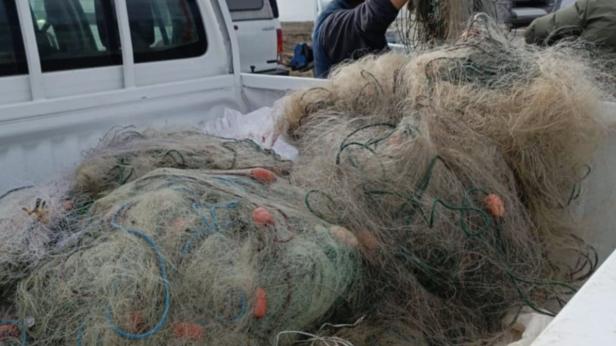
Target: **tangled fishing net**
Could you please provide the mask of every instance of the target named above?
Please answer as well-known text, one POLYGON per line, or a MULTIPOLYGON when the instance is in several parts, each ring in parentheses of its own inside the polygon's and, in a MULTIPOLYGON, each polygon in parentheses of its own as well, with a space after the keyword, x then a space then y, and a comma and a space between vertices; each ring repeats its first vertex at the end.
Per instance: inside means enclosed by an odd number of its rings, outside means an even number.
POLYGON ((267 168, 278 173, 287 173, 291 167, 289 161, 283 161, 272 152, 261 148, 251 141, 242 141, 208 136, 196 130, 165 132, 150 130, 141 133, 130 128, 110 131, 101 141, 98 147, 91 151, 77 170, 74 190, 78 193, 98 198, 126 183, 139 178, 157 168, 208 169, 245 169, 257 167, 267 168))
POLYGON ((301 154, 292 174, 293 183, 314 189, 307 200, 313 213, 350 229, 359 238, 375 292, 373 316, 410 325, 433 344, 466 344, 486 340, 491 343, 503 328, 501 321, 508 311, 525 308, 553 315, 596 266, 595 253, 576 235, 579 227, 568 208, 579 195, 579 184, 589 172, 588 164, 603 132, 597 118, 600 93, 585 75, 589 69, 557 50, 538 51, 510 43, 486 15, 477 15, 456 44, 410 57, 392 54, 368 58, 336 70, 324 87, 300 91, 289 96, 279 129, 297 142, 301 154))
POLYGON ((136 341, 146 344, 168 345, 175 344, 257 345, 270 343, 279 331, 308 327, 333 312, 335 304, 353 303, 353 288, 360 277, 357 252, 341 234, 352 240, 353 236, 316 218, 303 209, 304 192, 281 181, 272 185, 257 182, 240 171, 218 172, 160 169, 120 188, 95 203, 91 210, 91 223, 85 227, 93 241, 85 241, 78 249, 55 256, 19 285, 18 304, 21 316, 32 316, 37 323, 29 332, 37 344, 132 344, 136 341))
POLYGON ((616 102, 616 51, 606 49, 591 43, 578 40, 568 40, 567 39, 555 43, 555 49, 560 49, 574 56, 579 56, 590 70, 589 77, 602 91, 602 99, 612 102, 616 102))
MULTIPOLYGON (((92 204, 84 203, 88 210, 80 219, 78 243, 49 253, 32 274, 22 280, 14 297, 20 318, 7 336, 22 343, 26 330, 32 344, 177 344, 258 345, 270 343, 281 330, 305 329, 347 304, 352 304, 361 278, 358 253, 351 233, 322 221, 308 212, 303 205, 305 193, 278 178, 274 171, 286 172, 290 164, 248 142, 228 140, 186 132, 166 134, 150 132, 146 135, 130 130, 112 133, 78 169, 78 180, 64 201, 87 200, 84 196, 104 196, 92 204), (155 169, 162 166, 199 167, 199 171, 155 169), (119 179, 116 166, 121 164, 129 176, 119 179), (28 330, 21 321, 36 321, 28 330), (221 168, 215 171, 204 171, 206 167, 221 168), (164 161, 172 154, 175 161, 164 161), (92 185, 79 185, 84 180, 92 185), (96 189, 80 189, 93 185, 96 189)), ((56 205, 35 190, 23 196, 14 191, 4 205, 8 215, 17 215, 15 209, 35 198, 40 206, 56 205)), ((15 251, 33 256, 36 252, 15 247, 15 251)), ((36 225, 49 224, 50 220, 41 218, 36 225)), ((60 215, 70 215, 67 205, 60 215)), ((292 336, 284 336, 278 340, 292 340, 292 336)), ((53 234, 48 229, 41 237, 53 234)))
POLYGON ((501 343, 512 319, 524 309, 554 316, 597 266, 596 254, 578 235, 580 228, 570 210, 580 194, 580 183, 591 171, 587 165, 604 131, 596 118, 601 93, 587 73, 595 71, 558 48, 541 51, 512 44, 486 15, 475 16, 455 44, 412 55, 385 54, 338 68, 324 86, 289 94, 278 129, 300 146, 300 159, 292 165, 253 143, 207 136, 193 131, 167 132, 122 129, 109 133, 97 148, 87 154, 70 183, 52 191, 29 187, 0 197, 0 225, 13 232, 0 233, 10 249, 0 257, 0 277, 6 314, 13 320, 0 320, 0 338, 16 344, 193 345, 472 345, 501 343))
POLYGON ((136 179, 160 167, 212 169, 248 169, 256 167, 264 167, 281 174, 287 173, 291 167, 290 162, 282 160, 270 151, 263 150, 251 141, 243 141, 207 136, 197 131, 165 132, 151 130, 139 132, 131 128, 111 130, 101 141, 98 147, 88 153, 76 172, 72 182, 64 181, 44 186, 29 186, 11 190, 0 197, 0 283, 0 287, 27 272, 27 268, 42 259, 51 249, 65 246, 80 226, 76 225, 92 202, 126 183, 136 179))
POLYGON ((411 0, 394 25, 401 43, 410 51, 415 51, 454 42, 458 39, 466 28, 466 24, 474 14, 480 12, 488 14, 499 23, 504 24, 509 14, 511 2, 506 0, 411 0))
POLYGON ((75 229, 74 224, 77 219, 76 211, 66 193, 68 187, 57 184, 44 187, 27 186, 14 189, 0 196, 0 287, 2 300, 7 299, 4 289, 27 274, 28 271, 47 255, 52 247, 59 248, 64 247, 74 234, 75 229))

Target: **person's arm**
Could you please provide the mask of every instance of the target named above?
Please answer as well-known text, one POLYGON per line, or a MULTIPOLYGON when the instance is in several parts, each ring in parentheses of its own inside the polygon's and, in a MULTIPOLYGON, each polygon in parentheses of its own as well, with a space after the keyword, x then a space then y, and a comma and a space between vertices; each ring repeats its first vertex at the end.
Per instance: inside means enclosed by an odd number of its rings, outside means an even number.
POLYGON ((360 36, 367 41, 373 38, 381 38, 396 18, 400 9, 408 0, 367 0, 353 9, 347 10, 339 11, 329 16, 323 24, 323 30, 322 41, 328 43, 339 42, 340 39, 348 40, 360 36))
POLYGON ((409 0, 366 0, 365 2, 351 11, 353 14, 354 19, 353 20, 356 27, 364 35, 383 35, 398 16, 399 11, 409 0))
POLYGON ((332 60, 332 64, 336 64, 343 60, 351 58, 348 53, 365 49, 372 50, 385 49, 387 45, 385 35, 389 27, 397 17, 399 10, 393 2, 399 5, 408 2, 408 0, 367 0, 361 4, 351 9, 336 11, 324 20, 320 28, 319 41, 326 55, 332 60))
POLYGON ((525 35, 525 39, 528 44, 544 45, 551 42, 547 42, 548 38, 555 35, 558 36, 567 35, 567 33, 578 32, 582 30, 583 24, 588 8, 589 1, 585 0, 578 0, 575 4, 543 17, 535 19, 526 30, 525 35))

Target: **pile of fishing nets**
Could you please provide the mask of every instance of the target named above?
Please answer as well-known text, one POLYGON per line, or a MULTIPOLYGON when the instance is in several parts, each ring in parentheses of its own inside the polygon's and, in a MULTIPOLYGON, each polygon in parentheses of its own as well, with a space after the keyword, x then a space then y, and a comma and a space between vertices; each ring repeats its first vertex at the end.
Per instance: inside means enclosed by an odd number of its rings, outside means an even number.
POLYGON ((361 258, 356 246, 357 240, 348 230, 328 223, 311 214, 304 206, 305 192, 277 176, 290 170, 290 163, 248 141, 229 140, 190 132, 167 133, 150 131, 140 133, 128 128, 109 133, 76 170, 75 183, 59 193, 44 195, 41 190, 29 187, 8 192, 2 199, 3 224, 14 234, 10 253, 4 254, 2 272, 11 274, 2 280, 14 285, 3 290, 3 304, 15 320, 0 321, 1 338, 29 344, 181 344, 260 345, 274 342, 287 343, 296 336, 277 335, 282 331, 308 328, 354 304, 361 287, 361 258), (73 230, 62 245, 52 237, 73 230), (14 268, 20 255, 31 269, 14 268), (34 211, 20 209, 34 200, 34 211))
MULTIPOLYGON (((596 267, 595 252, 578 237, 579 228, 570 207, 578 196, 580 183, 589 173, 589 161, 604 132, 596 117, 601 94, 589 80, 587 67, 557 49, 540 51, 510 43, 487 16, 478 14, 455 45, 412 56, 391 54, 368 58, 336 70, 325 86, 297 92, 289 96, 279 129, 297 142, 301 153, 292 173, 292 182, 313 190, 308 199, 309 208, 326 220, 345 226, 358 237, 367 264, 365 281, 374 293, 371 314, 384 330, 391 324, 409 326, 431 344, 469 344, 481 340, 492 344, 505 327, 500 323, 506 314, 526 309, 553 316, 596 267)), ((365 341, 351 330, 349 339, 363 345, 365 341)))
POLYGON ((580 194, 580 184, 591 171, 587 165, 604 132, 597 119, 600 92, 586 74, 587 66, 557 49, 539 51, 510 43, 488 17, 478 14, 455 44, 414 55, 385 54, 340 67, 323 87, 299 91, 287 96, 279 130, 298 145, 301 157, 293 164, 252 143, 204 135, 194 131, 168 132, 121 129, 110 132, 60 188, 23 188, 0 197, 0 235, 11 249, 0 257, 1 306, 10 320, 0 320, 0 339, 16 344, 57 345, 445 345, 496 344, 511 341, 506 333, 521 312, 528 311, 554 316, 598 265, 595 253, 579 236, 579 227, 571 210, 580 194))
POLYGON ((89 151, 73 176, 60 182, 42 186, 29 186, 13 189, 0 196, 0 282, 1 287, 27 272, 28 268, 46 256, 52 248, 63 247, 82 232, 83 225, 79 225, 93 202, 119 187, 142 176, 157 168, 210 169, 249 169, 257 167, 266 168, 278 174, 287 174, 291 167, 290 162, 282 160, 272 152, 261 148, 251 141, 240 141, 208 136, 193 130, 174 132, 165 132, 150 130, 139 132, 131 128, 124 128, 111 130, 94 150, 89 151))
POLYGON ((323 318, 345 299, 352 303, 355 285, 361 277, 358 252, 341 235, 352 239, 352 235, 342 228, 333 226, 303 211, 304 192, 282 181, 272 184, 256 181, 240 171, 222 172, 158 169, 116 190, 93 204, 86 227, 88 234, 77 249, 52 257, 32 275, 21 282, 17 296, 20 315, 33 317, 36 322, 29 335, 42 344, 135 344, 171 345, 175 344, 266 345, 278 331, 307 327, 323 318))

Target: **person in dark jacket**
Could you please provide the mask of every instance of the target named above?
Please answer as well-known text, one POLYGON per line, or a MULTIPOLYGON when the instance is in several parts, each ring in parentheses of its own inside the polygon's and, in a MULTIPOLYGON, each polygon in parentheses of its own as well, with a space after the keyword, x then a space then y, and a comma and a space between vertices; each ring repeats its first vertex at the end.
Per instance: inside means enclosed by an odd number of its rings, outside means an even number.
POLYGON ((388 48, 386 37, 386 33, 389 27, 395 20, 399 11, 409 0, 334 0, 322 12, 315 23, 315 28, 313 34, 313 46, 315 71, 315 76, 319 78, 326 78, 334 65, 346 60, 354 60, 368 54, 382 52, 388 48))
POLYGON ((616 0, 577 0, 574 4, 546 16, 536 19, 528 28, 525 35, 526 42, 530 44, 548 45, 556 43, 558 40, 569 37, 578 38, 609 50, 616 51, 616 0))

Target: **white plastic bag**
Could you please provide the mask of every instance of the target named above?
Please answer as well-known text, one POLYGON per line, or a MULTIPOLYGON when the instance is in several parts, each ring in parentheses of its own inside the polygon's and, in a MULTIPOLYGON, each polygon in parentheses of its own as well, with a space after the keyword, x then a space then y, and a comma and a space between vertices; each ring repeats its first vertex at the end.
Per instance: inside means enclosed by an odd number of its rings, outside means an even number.
POLYGON ((495 344, 499 346, 531 346, 538 337, 546 328, 554 318, 552 317, 529 311, 520 314, 516 319, 515 323, 512 324, 513 315, 507 316, 503 321, 504 326, 509 328, 500 341, 495 344))
POLYGON ((226 138, 241 139, 249 139, 266 149, 271 149, 284 159, 293 160, 297 158, 298 150, 293 146, 289 144, 282 139, 277 137, 274 128, 277 119, 276 104, 273 109, 269 107, 261 108, 251 113, 245 114, 235 110, 226 108, 224 111, 223 116, 207 123, 204 126, 204 133, 226 138))

